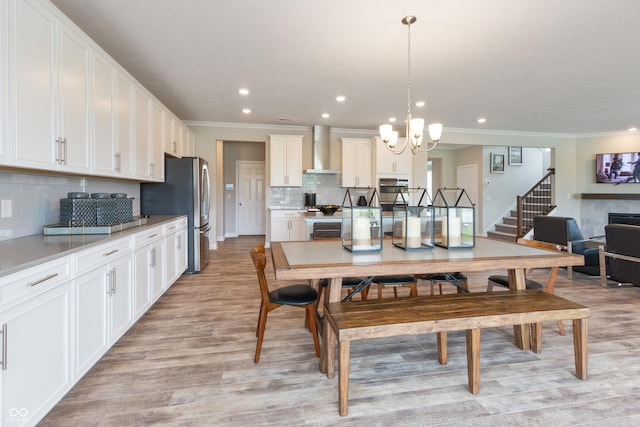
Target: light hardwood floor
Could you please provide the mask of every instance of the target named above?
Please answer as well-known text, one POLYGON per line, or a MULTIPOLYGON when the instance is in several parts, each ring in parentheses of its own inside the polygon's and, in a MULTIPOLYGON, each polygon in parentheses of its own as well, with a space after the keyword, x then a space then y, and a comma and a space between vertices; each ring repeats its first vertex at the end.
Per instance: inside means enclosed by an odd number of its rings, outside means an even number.
MULTIPOLYGON (((204 273, 182 277, 96 365, 41 422, 42 426, 180 425, 199 426, 380 426, 401 425, 492 426, 640 426, 640 287, 601 289, 598 279, 575 273, 573 281, 568 281, 564 270, 559 274, 555 293, 592 308, 589 326, 589 378, 585 382, 575 377, 570 322, 565 322, 567 336, 559 336, 555 322, 543 325, 543 353, 518 350, 512 343, 512 327, 483 330, 481 336, 481 363, 480 394, 468 393, 464 333, 449 333, 449 364, 438 365, 434 335, 353 342, 351 352, 349 417, 338 416, 337 377, 330 380, 319 372, 311 337, 304 327, 304 310, 287 307, 279 308, 269 315, 260 364, 254 364, 255 333, 260 297, 256 276, 248 252, 262 237, 243 237, 222 242, 204 273)), ((485 290, 487 273, 469 275, 471 291, 485 290)), ((547 272, 541 269, 530 277, 545 282, 547 272)), ((266 271, 272 285, 276 285, 272 270, 266 271)))

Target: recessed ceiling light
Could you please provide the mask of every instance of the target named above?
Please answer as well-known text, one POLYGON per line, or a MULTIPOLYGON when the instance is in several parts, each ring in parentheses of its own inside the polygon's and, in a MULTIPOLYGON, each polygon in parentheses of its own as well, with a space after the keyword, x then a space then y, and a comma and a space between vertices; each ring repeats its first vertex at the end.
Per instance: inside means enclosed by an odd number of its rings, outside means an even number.
POLYGON ((245 88, 241 88, 238 90, 239 94, 243 95, 247 95, 249 94, 249 90, 245 88))
POLYGON ((395 117, 390 117, 388 120, 388 121, 393 123, 394 121, 395 123, 396 119, 395 117))
POLYGON ((322 117, 326 119, 330 117, 330 114, 328 113, 324 113, 323 112, 322 117))
POLYGON ((335 98, 337 102, 344 102, 346 99, 346 97, 342 95, 340 95, 335 98))
POLYGON ((425 105, 425 101, 418 101, 414 104, 418 107, 424 107, 425 105))
POLYGON ((245 114, 249 114, 251 113, 251 109, 247 108, 245 108, 241 111, 245 114))
POLYGON ((634 132, 638 130, 638 128, 634 127, 632 127, 627 130, 630 132, 634 132))
POLYGON ((486 122, 486 118, 478 118, 477 121, 477 123, 482 124, 486 122))

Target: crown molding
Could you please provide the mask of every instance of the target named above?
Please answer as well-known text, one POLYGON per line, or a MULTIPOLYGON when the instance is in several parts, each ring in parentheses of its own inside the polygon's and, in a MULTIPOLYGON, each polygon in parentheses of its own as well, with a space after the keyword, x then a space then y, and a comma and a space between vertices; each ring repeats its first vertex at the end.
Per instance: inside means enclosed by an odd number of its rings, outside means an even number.
POLYGON ((203 121, 196 121, 186 120, 182 122, 188 126, 216 127, 221 128, 250 129, 271 130, 281 131, 285 130, 303 132, 310 131, 312 126, 286 125, 260 124, 250 123, 219 122, 203 121))

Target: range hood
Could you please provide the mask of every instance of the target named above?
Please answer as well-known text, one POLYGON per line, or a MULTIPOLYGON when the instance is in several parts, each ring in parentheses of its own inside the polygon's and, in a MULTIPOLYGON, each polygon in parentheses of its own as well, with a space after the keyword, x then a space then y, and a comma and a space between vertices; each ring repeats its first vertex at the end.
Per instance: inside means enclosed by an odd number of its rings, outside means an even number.
POLYGON ((341 170, 329 169, 330 161, 330 130, 329 126, 323 125, 314 125, 313 128, 312 144, 313 156, 313 169, 306 169, 304 173, 325 174, 337 174, 341 173, 341 170))

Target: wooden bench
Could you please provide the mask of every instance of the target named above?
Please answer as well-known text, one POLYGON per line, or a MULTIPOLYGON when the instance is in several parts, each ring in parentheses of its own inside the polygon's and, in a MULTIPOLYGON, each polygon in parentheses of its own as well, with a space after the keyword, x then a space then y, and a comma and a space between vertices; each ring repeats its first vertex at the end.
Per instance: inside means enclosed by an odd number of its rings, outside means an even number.
MULTIPOLYGON (((329 327, 327 335, 327 349, 334 349, 338 339, 339 405, 340 415, 347 415, 349 378, 350 350, 350 341, 396 336, 438 333, 438 355, 441 364, 446 364, 446 331, 465 330, 468 371, 468 388, 473 395, 479 392, 480 328, 531 324, 532 351, 541 352, 541 321, 572 320, 576 376, 583 380, 587 378, 587 328, 588 308, 560 297, 543 292, 526 290, 522 291, 453 294, 394 299, 359 301, 347 303, 330 303, 325 305, 325 314, 329 327)), ((333 377, 335 361, 333 351, 328 351, 328 377, 333 377)))

